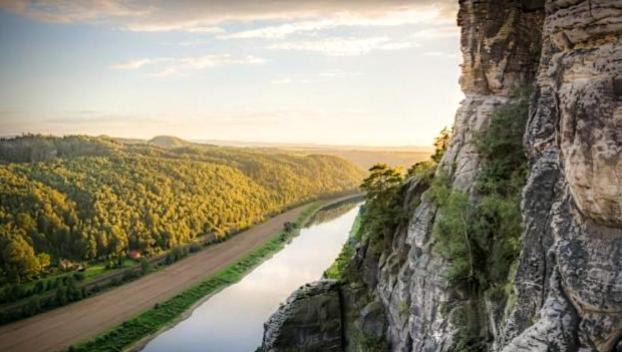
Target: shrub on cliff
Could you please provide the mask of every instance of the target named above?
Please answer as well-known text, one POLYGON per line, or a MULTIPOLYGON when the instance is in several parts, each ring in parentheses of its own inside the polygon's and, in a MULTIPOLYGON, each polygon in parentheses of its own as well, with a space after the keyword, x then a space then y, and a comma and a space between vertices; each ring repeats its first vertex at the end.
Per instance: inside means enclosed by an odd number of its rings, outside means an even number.
POLYGON ((490 287, 505 283, 510 266, 519 254, 518 244, 521 231, 520 194, 526 180, 527 161, 522 145, 522 138, 528 114, 528 93, 520 91, 511 102, 499 108, 493 113, 489 128, 476 138, 475 145, 482 160, 482 166, 474 187, 476 195, 472 196, 462 191, 452 189, 447 177, 439 174, 434 181, 430 193, 439 206, 441 216, 434 231, 437 241, 436 250, 451 263, 447 275, 454 284, 463 284, 477 290, 485 290, 490 287))
POLYGON ((521 192, 526 182, 527 162, 522 143, 522 139, 528 116, 528 91, 522 90, 517 93, 509 103, 495 110, 489 127, 477 137, 474 143, 482 161, 479 174, 471 194, 461 190, 452 189, 450 179, 442 173, 437 174, 427 195, 439 205, 439 215, 434 232, 436 241, 435 250, 450 263, 445 274, 454 288, 464 291, 468 300, 453 307, 454 322, 460 329, 455 347, 459 351, 478 351, 482 347, 479 325, 481 307, 484 299, 492 299, 501 304, 507 297, 503 289, 507 284, 510 270, 520 251, 519 241, 522 230, 520 206, 521 192))
POLYGON ((369 170, 371 174, 362 182, 361 189, 366 192, 366 216, 364 221, 371 232, 375 234, 384 232, 388 229, 392 229, 401 216, 401 194, 400 190, 404 180, 404 175, 401 169, 396 168, 392 168, 385 164, 376 164, 369 170))

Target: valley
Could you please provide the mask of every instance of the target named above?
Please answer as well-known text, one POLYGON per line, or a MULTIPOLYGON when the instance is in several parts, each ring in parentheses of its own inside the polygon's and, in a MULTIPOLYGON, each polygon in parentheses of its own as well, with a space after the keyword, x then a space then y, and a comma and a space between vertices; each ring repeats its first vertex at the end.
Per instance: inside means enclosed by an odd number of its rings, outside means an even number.
POLYGON ((0 0, 0 198, 0 352, 622 352, 622 0, 403 0, 359 1, 343 0, 199 1, 122 0, 56 1, 0 0))
MULTIPOLYGON (((197 253, 142 278, 75 303, 11 324, 0 326, 0 351, 50 351, 61 350, 94 337, 124 322, 142 312, 162 303, 213 276, 248 255, 271 239, 278 235, 286 222, 294 223, 298 219, 306 219, 319 208, 316 204, 312 213, 304 213, 310 207, 306 204, 274 217, 221 243, 213 245, 197 253)), ((340 199, 327 202, 322 206, 344 202, 340 199)), ((146 337, 137 332, 129 333, 138 333, 139 338, 146 337)), ((91 347, 85 351, 94 351, 91 347)), ((353 198, 349 196, 343 199, 353 198)))

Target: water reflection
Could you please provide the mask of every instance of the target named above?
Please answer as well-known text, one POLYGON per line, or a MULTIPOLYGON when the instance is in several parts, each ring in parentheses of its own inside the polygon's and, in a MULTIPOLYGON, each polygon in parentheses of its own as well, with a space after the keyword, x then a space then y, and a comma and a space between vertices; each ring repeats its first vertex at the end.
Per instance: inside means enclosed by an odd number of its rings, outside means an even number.
POLYGON ((360 206, 356 203, 348 202, 335 206, 324 209, 315 214, 306 227, 310 227, 314 225, 329 222, 338 218, 349 212, 351 210, 360 206))
POLYGON ((273 257, 259 266, 238 283, 225 289, 202 304, 192 312, 190 317, 157 337, 146 346, 144 352, 252 352, 260 344, 263 331, 263 324, 289 294, 304 283, 319 279, 324 271, 334 261, 346 240, 360 205, 351 203, 323 211, 317 214, 309 227, 302 229, 300 235, 273 257))

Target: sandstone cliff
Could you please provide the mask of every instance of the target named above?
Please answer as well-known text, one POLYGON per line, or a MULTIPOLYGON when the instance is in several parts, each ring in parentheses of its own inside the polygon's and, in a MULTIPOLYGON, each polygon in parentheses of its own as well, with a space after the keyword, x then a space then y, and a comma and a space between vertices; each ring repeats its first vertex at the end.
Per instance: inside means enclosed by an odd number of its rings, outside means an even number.
MULTIPOLYGON (((516 99, 512 92, 518 87, 533 86, 529 117, 524 136, 525 149, 529 159, 529 176, 522 198, 523 230, 520 256, 508 280, 511 292, 493 297, 487 292, 473 292, 454 285, 447 279, 448 261, 434 250, 436 240, 433 230, 443 216, 435 202, 425 195, 430 183, 424 178, 412 178, 403 188, 403 209, 409 216, 386 236, 380 245, 365 241, 359 244, 352 262, 353 273, 340 285, 331 285, 342 321, 335 329, 341 337, 339 348, 344 351, 454 351, 475 349, 474 345, 461 344, 467 327, 469 333, 482 339, 476 350, 500 351, 620 351, 622 334, 622 0, 543 0, 461 0, 457 23, 461 28, 461 47, 464 60, 460 82, 466 97, 456 115, 452 140, 436 171, 436 177, 446 174, 453 189, 465 192, 472 204, 477 204, 480 196, 473 186, 481 170, 482 159, 474 145, 473 139, 487 129, 494 111, 516 99)), ((273 319, 282 322, 297 318, 282 308, 273 319)), ((265 346, 267 351, 284 351, 288 349, 265 346)), ((322 350, 322 343, 317 341, 311 351, 322 350)), ((266 336, 273 336, 274 330, 268 323, 266 336)), ((307 321, 313 335, 318 327, 307 321)))
POLYGON ((504 351, 524 350, 537 351, 616 351, 621 349, 622 323, 622 96, 620 81, 622 74, 622 1, 547 1, 543 36, 544 40, 532 108, 525 139, 532 167, 528 184, 524 191, 523 206, 525 230, 523 240, 523 251, 516 279, 518 303, 507 323, 500 345, 508 344, 504 351))

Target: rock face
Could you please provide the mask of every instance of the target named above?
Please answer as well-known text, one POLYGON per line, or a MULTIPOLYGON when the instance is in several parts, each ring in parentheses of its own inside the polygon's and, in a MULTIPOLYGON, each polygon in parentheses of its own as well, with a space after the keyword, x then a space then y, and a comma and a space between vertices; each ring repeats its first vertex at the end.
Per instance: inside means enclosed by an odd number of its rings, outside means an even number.
POLYGON ((504 351, 614 351, 622 335, 622 98, 619 85, 622 74, 622 2, 604 1, 547 1, 544 40, 532 111, 525 138, 532 163, 530 179, 524 191, 523 208, 525 227, 522 256, 516 279, 518 302, 507 323, 502 342, 509 342, 504 351))
POLYGON ((548 39, 545 44, 547 62, 543 62, 539 79, 539 86, 545 101, 552 97, 559 100, 552 106, 556 109, 547 113, 536 105, 538 119, 548 118, 558 122, 557 132, 560 139, 557 145, 561 152, 565 178, 577 207, 585 216, 607 225, 622 227, 622 48, 620 34, 622 30, 622 4, 618 1, 575 1, 570 4, 566 1, 554 1, 549 6, 545 30, 548 39))
MULTIPOLYGON (((544 17, 542 3, 535 1, 461 1, 458 22, 462 30, 461 47, 464 58, 460 82, 466 98, 457 112, 452 140, 440 164, 440 171, 448 175, 454 188, 476 195, 472 188, 474 181, 478 175, 481 159, 472 143, 474 138, 489 125, 493 110, 511 100, 511 91, 532 81, 536 74, 540 46, 540 33, 533 28, 541 28, 544 17)), ((450 351, 454 349, 454 336, 457 332, 452 317, 460 312, 452 307, 470 303, 463 293, 450 286, 445 277, 447 263, 432 250, 435 243, 432 232, 438 217, 436 205, 421 195, 425 188, 417 187, 419 180, 412 180, 407 192, 407 199, 417 198, 419 205, 413 209, 406 209, 411 215, 409 222, 395 232, 390 245, 378 258, 377 283, 371 289, 373 295, 384 305, 388 326, 386 337, 392 351, 450 351)), ((490 326, 494 334, 498 326, 490 326)), ((494 325, 498 324, 498 317, 493 319, 494 325)))
POLYGON ((295 291, 270 319, 265 325, 265 332, 262 347, 265 352, 307 351, 312 352, 335 352, 343 350, 342 337, 342 324, 340 296, 337 281, 326 280, 306 285, 295 291))
MULTIPOLYGON (((475 203, 478 196, 472 186, 480 170, 481 159, 473 145, 473 138, 488 127, 493 109, 510 101, 512 89, 533 84, 534 89, 524 141, 530 162, 530 172, 522 202, 523 222, 522 249, 514 280, 515 299, 502 306, 485 306, 480 312, 481 335, 486 336, 485 351, 622 351, 622 1, 618 0, 460 0, 458 23, 461 27, 461 47, 464 60, 460 82, 466 97, 456 115, 453 137, 437 171, 448 175, 453 188, 466 191, 475 203)), ((404 210, 411 216, 378 248, 364 242, 359 245, 351 264, 358 275, 340 286, 343 340, 341 351, 454 351, 458 330, 455 324, 459 306, 472 304, 472 299, 448 283, 443 274, 449 265, 431 249, 435 245, 432 231, 439 216, 436 205, 423 196, 427 187, 422 180, 413 179, 404 188, 404 210)), ((267 336, 276 333, 268 329, 267 336)), ((305 326, 315 324, 306 320, 305 326)))

